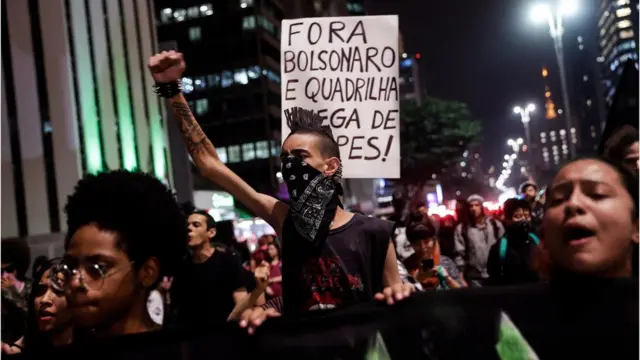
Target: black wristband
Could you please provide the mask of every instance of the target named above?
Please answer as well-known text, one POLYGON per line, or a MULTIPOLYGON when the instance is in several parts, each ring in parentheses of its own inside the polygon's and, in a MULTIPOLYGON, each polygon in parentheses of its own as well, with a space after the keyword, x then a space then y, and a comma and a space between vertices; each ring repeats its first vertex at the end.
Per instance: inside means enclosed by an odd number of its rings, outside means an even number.
POLYGON ((175 96, 181 93, 182 89, 181 82, 179 81, 172 81, 174 82, 162 83, 157 83, 153 86, 154 88, 154 92, 159 96, 165 98, 170 98, 175 96))

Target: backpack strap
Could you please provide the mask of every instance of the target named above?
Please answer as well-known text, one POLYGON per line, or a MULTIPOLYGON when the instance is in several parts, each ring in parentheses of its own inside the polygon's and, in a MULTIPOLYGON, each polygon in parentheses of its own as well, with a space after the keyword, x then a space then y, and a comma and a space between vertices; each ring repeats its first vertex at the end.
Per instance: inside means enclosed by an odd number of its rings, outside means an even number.
POLYGON ((538 247, 540 244, 540 240, 538 236, 537 235, 533 233, 529 233, 528 235, 535 243, 538 247))
POLYGON ((497 238, 499 235, 499 228, 497 224, 497 222, 495 218, 491 217, 490 220, 490 222, 492 226, 494 232, 494 236, 497 238))
POLYGON ((506 258, 507 244, 507 240, 505 236, 503 236, 499 241, 499 255, 501 263, 504 262, 505 256, 506 258))

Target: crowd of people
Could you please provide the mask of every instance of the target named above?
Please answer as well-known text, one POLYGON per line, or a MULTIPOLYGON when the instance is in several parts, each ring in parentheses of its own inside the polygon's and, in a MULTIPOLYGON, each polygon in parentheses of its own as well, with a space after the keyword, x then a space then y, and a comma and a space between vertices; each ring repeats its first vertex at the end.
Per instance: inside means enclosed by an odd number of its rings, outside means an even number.
POLYGON ((577 278, 633 278, 637 276, 638 230, 637 133, 632 156, 625 150, 617 151, 625 158, 588 158, 571 161, 561 168, 545 191, 530 182, 521 185, 521 197, 507 200, 499 214, 488 214, 478 194, 458 202, 456 217, 433 218, 428 215, 424 204, 417 205, 402 224, 349 212, 342 207, 341 166, 339 147, 317 113, 295 107, 286 120, 291 132, 282 145, 281 162, 291 201, 286 203, 252 189, 220 160, 214 147, 198 125, 180 91, 179 82, 185 67, 182 55, 172 51, 155 55, 148 61, 158 95, 166 99, 180 127, 189 152, 201 174, 223 188, 273 227, 275 234, 263 236, 255 253, 217 242, 215 220, 205 211, 195 210, 185 215, 169 188, 151 175, 117 170, 84 177, 78 183, 66 204, 67 230, 63 259, 39 259, 28 278, 29 255, 18 246, 2 245, 2 350, 5 354, 38 353, 73 343, 89 344, 98 339, 153 332, 167 327, 202 333, 231 320, 252 334, 272 316, 305 317, 309 312, 344 308, 375 300, 392 306, 416 292, 566 281, 577 278))

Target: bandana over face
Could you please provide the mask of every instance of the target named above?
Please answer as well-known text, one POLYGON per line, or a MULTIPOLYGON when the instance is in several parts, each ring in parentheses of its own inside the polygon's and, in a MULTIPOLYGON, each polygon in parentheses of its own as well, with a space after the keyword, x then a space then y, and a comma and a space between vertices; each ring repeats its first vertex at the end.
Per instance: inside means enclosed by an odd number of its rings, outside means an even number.
POLYGON ((319 244, 327 235, 336 210, 341 204, 338 196, 341 194, 341 186, 337 182, 340 177, 341 169, 332 177, 326 176, 316 169, 306 163, 302 158, 291 155, 282 160, 282 174, 287 185, 291 203, 290 213, 297 233, 314 244, 319 244))

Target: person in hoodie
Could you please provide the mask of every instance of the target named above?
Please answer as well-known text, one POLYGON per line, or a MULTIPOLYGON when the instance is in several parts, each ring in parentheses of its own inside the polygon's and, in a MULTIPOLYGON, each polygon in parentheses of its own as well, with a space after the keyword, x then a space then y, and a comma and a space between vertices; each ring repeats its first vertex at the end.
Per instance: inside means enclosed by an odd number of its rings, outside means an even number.
POLYGON ((506 229, 506 234, 495 244, 490 249, 487 266, 490 285, 509 285, 538 282, 539 277, 532 265, 533 256, 539 245, 539 238, 533 233, 531 223, 531 206, 526 200, 513 198, 506 201, 503 206, 505 218, 504 222, 506 229))
POLYGON ((490 249, 505 233, 504 228, 501 222, 493 218, 486 215, 483 205, 484 200, 480 195, 474 194, 467 199, 468 207, 468 220, 461 223, 457 226, 454 234, 455 248, 455 253, 454 260, 460 272, 463 276, 462 280, 463 284, 472 287, 482 287, 488 279, 487 263, 490 249))

